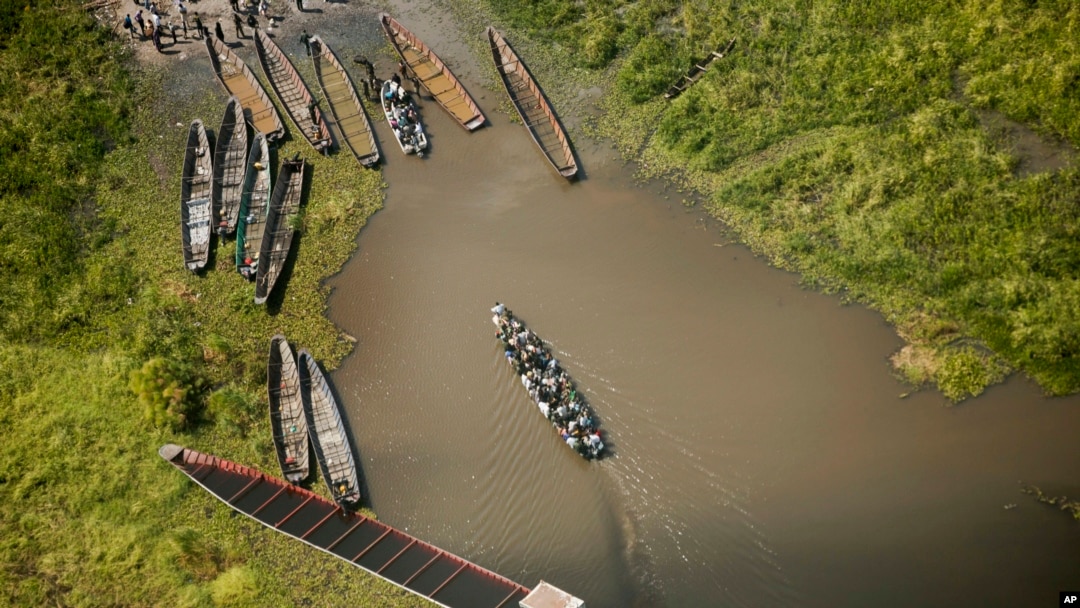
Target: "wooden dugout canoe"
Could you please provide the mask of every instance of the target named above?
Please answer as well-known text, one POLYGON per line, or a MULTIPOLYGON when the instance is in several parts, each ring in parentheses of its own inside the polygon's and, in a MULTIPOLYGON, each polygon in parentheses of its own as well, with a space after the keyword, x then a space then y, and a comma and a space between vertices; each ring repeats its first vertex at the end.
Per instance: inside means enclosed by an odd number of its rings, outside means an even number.
POLYGON ((317 36, 313 36, 309 41, 314 69, 325 99, 343 140, 359 163, 365 167, 373 167, 378 163, 380 156, 375 136, 369 118, 348 74, 329 46, 317 36))
POLYGON ((381 13, 380 22, 389 40, 397 53, 437 102, 464 128, 468 131, 476 130, 485 123, 486 118, 464 87, 440 58, 414 35, 386 13, 381 13))
POLYGON ((264 73, 292 121, 307 141, 320 153, 328 152, 332 141, 321 111, 317 106, 310 112, 309 107, 314 101, 309 89, 300 77, 294 66, 277 45, 263 30, 256 28, 254 37, 257 54, 264 73))
POLYGON ((359 506, 361 498, 358 473, 350 441, 339 406, 329 386, 318 365, 308 351, 301 349, 298 356, 304 409, 310 436, 323 478, 336 502, 345 509, 354 509, 359 506))
POLYGON ((243 112, 242 104, 236 96, 232 96, 228 101, 222 122, 217 134, 213 166, 213 178, 212 197, 217 215, 217 230, 220 235, 232 234, 235 230, 240 207, 245 171, 248 141, 247 127, 243 112))
POLYGON ((256 275, 256 270, 271 190, 270 153, 266 138, 262 133, 256 132, 247 160, 236 231, 236 251, 235 258, 237 270, 246 278, 253 280, 256 275))
POLYGON ((277 334, 271 339, 267 368, 267 384, 270 418, 276 455, 285 479, 292 483, 300 483, 309 476, 309 436, 301 392, 299 371, 291 347, 283 335, 277 334))
POLYGON ((522 61, 502 36, 491 27, 486 30, 493 59, 507 93, 534 141, 557 172, 568 180, 576 176, 578 169, 572 148, 564 130, 545 96, 522 61))
POLYGON ((664 98, 668 99, 674 99, 704 76, 712 62, 725 56, 732 50, 736 41, 734 38, 721 50, 711 52, 708 56, 700 61, 696 61, 683 76, 665 92, 664 98))
POLYGON ((286 262, 295 230, 292 223, 299 210, 305 163, 303 159, 294 158, 282 162, 271 197, 259 249, 254 304, 262 304, 266 302, 286 262))
POLYGON ((255 130, 264 133, 269 143, 284 137, 285 129, 277 110, 263 87, 245 63, 222 42, 211 36, 204 36, 206 48, 216 75, 229 95, 236 96, 243 106, 246 120, 255 130))
POLYGON ((205 267, 209 254, 211 235, 211 224, 214 212, 212 198, 212 156, 205 128, 201 120, 194 120, 189 128, 182 171, 181 198, 180 202, 182 249, 185 266, 194 273, 205 267))

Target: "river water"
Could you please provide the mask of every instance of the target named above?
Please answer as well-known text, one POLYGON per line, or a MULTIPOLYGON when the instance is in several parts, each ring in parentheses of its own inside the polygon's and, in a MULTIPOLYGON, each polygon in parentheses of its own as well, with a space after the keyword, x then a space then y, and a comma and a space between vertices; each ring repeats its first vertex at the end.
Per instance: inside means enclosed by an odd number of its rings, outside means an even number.
MULTIPOLYGON (((586 600, 590 608, 634 606, 1052 606, 1059 590, 1080 588, 1080 525, 1019 492, 1021 480, 1058 494, 1080 494, 1080 398, 1046 400, 1033 385, 1017 377, 956 408, 930 390, 901 397, 909 388, 891 377, 887 359, 902 343, 877 313, 799 288, 797 277, 769 267, 661 184, 638 184, 605 145, 573 137, 587 178, 570 185, 553 172, 522 128, 496 109, 505 97, 486 88, 481 63, 438 9, 402 2, 394 15, 450 63, 489 118, 489 126, 469 135, 430 100, 421 101, 432 149, 426 159, 404 158, 383 122, 376 126, 385 159, 386 205, 359 235, 357 254, 331 282, 330 318, 358 340, 355 351, 331 377, 351 419, 370 502, 382 520, 531 587, 544 579, 586 600), (499 299, 548 342, 601 419, 614 455, 599 462, 587 463, 561 443, 505 364, 488 310, 499 299)), ((370 8, 327 4, 350 19, 320 20, 316 30, 345 57, 381 46, 370 8)))

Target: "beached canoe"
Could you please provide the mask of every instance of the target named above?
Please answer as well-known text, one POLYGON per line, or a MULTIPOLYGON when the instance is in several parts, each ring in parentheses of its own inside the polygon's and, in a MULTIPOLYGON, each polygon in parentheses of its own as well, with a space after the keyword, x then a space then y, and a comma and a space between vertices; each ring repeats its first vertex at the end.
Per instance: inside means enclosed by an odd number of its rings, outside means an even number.
POLYGON ((557 172, 568 180, 576 176, 578 168, 571 145, 562 126, 542 91, 523 62, 502 36, 489 26, 486 31, 493 59, 507 93, 534 141, 557 172))
POLYGON ((247 279, 255 280, 257 264, 271 190, 270 152, 265 136, 257 131, 253 139, 251 148, 247 159, 236 231, 235 261, 237 270, 247 279))
POLYGON ((189 128, 182 171, 181 198, 180 202, 182 247, 184 263, 189 270, 197 272, 206 266, 209 254, 211 237, 211 224, 213 216, 212 191, 212 156, 205 128, 201 120, 194 120, 189 128))
POLYGON ((235 231, 241 202, 248 143, 247 125, 244 116, 242 105, 237 97, 233 96, 228 101, 220 129, 217 131, 213 167, 213 177, 212 198, 217 214, 217 230, 220 236, 231 234, 235 231))
POLYGON ((319 152, 324 153, 328 152, 332 141, 321 111, 314 103, 314 99, 295 68, 277 44, 261 29, 256 28, 254 37, 257 54, 264 73, 292 121, 306 140, 319 152))
POLYGON ((411 102, 401 101, 402 97, 398 93, 403 90, 400 85, 388 80, 383 82, 380 94, 381 105, 388 124, 392 130, 394 138, 406 155, 414 153, 421 158, 428 146, 428 141, 421 122, 418 109, 411 102), (408 115, 414 116, 412 120, 399 118, 408 115), (411 109, 412 113, 407 112, 411 109))
POLYGON ((358 473, 349 436, 343 420, 343 415, 324 376, 315 360, 305 349, 301 349, 298 356, 304 409, 312 444, 323 478, 336 502, 346 509, 353 509, 359 506, 361 498, 358 473))
POLYGON ((300 386, 299 370, 291 347, 283 335, 278 334, 273 337, 270 344, 267 369, 267 384, 269 403, 269 412, 276 454, 285 479, 292 483, 300 483, 309 476, 309 435, 300 386))
POLYGON ((295 231, 293 223, 298 213, 302 191, 305 161, 297 156, 290 160, 283 161, 271 197, 260 244, 257 262, 255 294, 255 305, 265 303, 273 289, 287 259, 295 231))
POLYGON ((246 120, 255 130, 263 133, 270 143, 284 137, 285 129, 277 110, 261 84, 245 63, 222 42, 211 36, 204 36, 206 48, 216 75, 228 94, 237 97, 243 106, 246 120))
POLYGON ((485 117, 473 99, 447 66, 438 56, 412 33, 387 14, 382 13, 380 19, 383 29, 395 50, 411 72, 439 104, 464 128, 468 131, 476 130, 485 123, 485 117))
POLYGON ((352 81, 345 69, 328 45, 316 35, 309 40, 315 72, 331 114, 342 139, 360 164, 365 167, 373 167, 378 163, 380 156, 376 140, 371 123, 352 81))

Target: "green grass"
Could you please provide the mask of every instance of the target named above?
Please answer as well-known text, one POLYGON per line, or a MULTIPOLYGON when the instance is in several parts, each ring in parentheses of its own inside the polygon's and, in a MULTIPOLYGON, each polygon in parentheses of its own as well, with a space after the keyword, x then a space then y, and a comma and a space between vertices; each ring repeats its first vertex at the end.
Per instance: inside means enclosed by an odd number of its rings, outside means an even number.
POLYGON ((237 516, 158 457, 157 448, 172 441, 276 473, 265 402, 265 354, 271 335, 282 331, 333 369, 351 346, 324 315, 327 292, 321 281, 341 267, 355 246, 355 234, 382 204, 382 173, 361 170, 350 156, 318 157, 299 142, 286 143, 277 158, 301 152, 310 159, 312 173, 294 271, 267 308, 253 305, 253 287, 232 270, 232 241, 218 245, 215 267, 198 277, 184 269, 179 251, 177 199, 187 121, 199 117, 214 126, 224 111, 224 98, 217 91, 195 100, 165 99, 162 74, 137 71, 122 47, 73 1, 56 8, 7 11, 0 25, 9 37, 0 53, 4 121, 0 122, 0 212, 0 348, 0 423, 6 429, 0 447, 0 605, 251 606, 284 605, 355 606, 421 606, 423 601, 322 553, 237 516))
MULTIPOLYGON (((294 272, 267 308, 252 304, 253 288, 231 269, 231 242, 218 247, 215 267, 198 277, 183 269, 177 239, 179 170, 187 121, 199 116, 214 126, 224 108, 220 93, 192 100, 163 99, 161 74, 136 72, 123 49, 71 0, 52 8, 0 6, 0 178, 0 415, 0 603, 7 605, 227 605, 416 606, 423 601, 228 511, 156 456, 159 445, 175 441, 275 473, 265 414, 264 358, 269 336, 281 331, 333 368, 350 349, 349 341, 325 318, 326 278, 352 253, 356 233, 382 204, 382 174, 360 170, 349 156, 315 157, 302 142, 288 142, 278 155, 307 154, 313 171, 294 272), (159 401, 139 401, 131 376, 150 362, 174 376, 192 406, 183 419, 157 416, 159 401)), ((1080 390, 1080 279, 1080 169, 1068 168, 1020 176, 1011 143, 983 127, 976 111, 997 111, 1050 137, 1080 144, 1077 32, 1080 8, 1069 2, 974 1, 954 8, 928 2, 672 2, 453 0, 469 27, 489 21, 506 30, 558 107, 569 108, 577 89, 603 86, 607 111, 590 129, 613 135, 620 150, 642 162, 643 175, 666 175, 705 193, 705 207, 776 264, 801 272, 809 284, 880 309, 910 343, 896 358, 900 373, 912 383, 935 382, 950 400, 977 393, 1017 368, 1055 395, 1080 390), (735 36, 736 50, 682 97, 670 103, 659 98, 669 79, 735 36)))
POLYGON ((705 194, 707 210, 733 227, 743 241, 778 265, 801 273, 807 284, 871 305, 896 324, 913 348, 896 358, 907 380, 935 383, 951 401, 977 394, 1012 370, 1023 371, 1054 396, 1080 391, 1080 325, 1074 312, 1080 304, 1080 171, 1075 166, 1021 176, 1012 143, 981 124, 978 112, 997 112, 1042 134, 1053 147, 1059 139, 1080 145, 1080 37, 1080 6, 1070 2, 967 2, 960 6, 887 0, 857 4, 841 2, 669 2, 645 0, 625 11, 619 58, 609 69, 615 80, 595 132, 613 137, 623 153, 642 161, 643 175, 671 177, 705 194), (671 102, 661 100, 665 79, 732 37, 737 48, 683 95, 671 102), (653 26, 630 24, 646 14, 653 26))

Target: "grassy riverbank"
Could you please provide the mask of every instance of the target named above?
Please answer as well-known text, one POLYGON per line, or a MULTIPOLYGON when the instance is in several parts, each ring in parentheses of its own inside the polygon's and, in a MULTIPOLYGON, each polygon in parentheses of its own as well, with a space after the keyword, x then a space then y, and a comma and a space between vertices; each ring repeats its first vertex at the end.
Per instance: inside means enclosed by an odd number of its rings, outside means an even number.
POLYGON ((74 1, 58 7, 7 10, 1 21, 7 43, 0 53, 4 119, 0 124, 0 308, 0 424, 5 430, 0 449, 0 603, 7 605, 419 606, 424 603, 337 560, 227 513, 217 501, 188 482, 155 454, 167 441, 188 445, 275 473, 265 411, 265 354, 271 335, 281 330, 332 368, 351 347, 324 315, 326 291, 319 282, 341 266, 353 249, 358 230, 382 204, 382 173, 360 170, 348 155, 319 159, 297 141, 286 144, 277 158, 301 152, 311 160, 310 189, 294 267, 281 296, 267 308, 252 305, 253 287, 232 270, 231 241, 218 245, 214 268, 199 277, 185 271, 180 259, 176 202, 187 124, 197 116, 215 128, 225 108, 221 92, 166 98, 163 73, 137 68, 127 50, 74 1), (138 369, 177 388, 167 395, 144 387, 138 396, 132 373, 138 369))
POLYGON ((701 2, 600 0, 584 4, 563 0, 526 3, 487 0, 497 18, 556 48, 607 83, 603 114, 595 131, 613 138, 628 157, 642 161, 644 176, 672 176, 702 195, 707 211, 729 224, 744 242, 779 266, 798 272, 810 286, 863 302, 882 312, 909 343, 893 360, 913 384, 934 383, 953 401, 974 395, 1012 370, 1021 370, 1052 395, 1080 391, 1080 219, 1080 174, 1075 151, 1080 135, 1080 6, 1065 0, 1037 2, 975 0, 959 3, 800 1, 701 2), (663 100, 663 91, 696 61, 735 38, 735 52, 712 65, 707 76, 674 101, 663 100))
MULTIPOLYGON (((350 346, 324 316, 326 292, 319 282, 345 262, 364 223, 382 204, 381 173, 359 170, 349 156, 313 157, 301 142, 286 143, 278 158, 302 151, 311 161, 310 189, 293 272, 267 308, 252 305, 253 288, 232 271, 229 247, 219 245, 213 268, 198 278, 180 264, 175 204, 186 124, 197 116, 215 128, 225 105, 221 94, 165 97, 164 75, 136 68, 128 52, 74 1, 53 6, 0 8, 0 99, 0 426, 0 595, 5 605, 213 605, 422 606, 423 602, 339 562, 235 516, 160 460, 155 452, 162 443, 178 442, 274 472, 264 411, 263 359, 270 335, 282 331, 333 368, 350 346), (164 396, 131 379, 135 371, 179 389, 164 396)), ((666 0, 520 3, 486 0, 497 24, 532 40, 519 46, 562 67, 577 61, 572 77, 605 85, 607 114, 594 125, 655 174, 676 174, 758 251, 823 288, 879 308, 912 343, 899 360, 912 382, 935 382, 953 399, 976 393, 1011 369, 1021 369, 1055 395, 1080 389, 1077 209, 1080 179, 1077 169, 1045 167, 1024 158, 992 120, 999 112, 1049 137, 1080 143, 1079 10, 1069 3, 972 2, 953 10, 881 0, 857 11, 840 2, 679 3, 666 0), (739 45, 703 81, 673 103, 660 99, 664 86, 704 52, 736 37, 739 45)), ((545 81, 544 60, 526 56, 562 108, 573 98, 545 81)))

